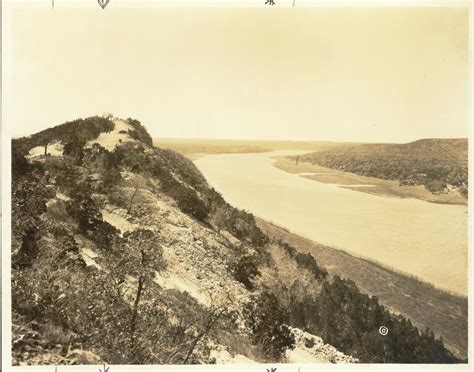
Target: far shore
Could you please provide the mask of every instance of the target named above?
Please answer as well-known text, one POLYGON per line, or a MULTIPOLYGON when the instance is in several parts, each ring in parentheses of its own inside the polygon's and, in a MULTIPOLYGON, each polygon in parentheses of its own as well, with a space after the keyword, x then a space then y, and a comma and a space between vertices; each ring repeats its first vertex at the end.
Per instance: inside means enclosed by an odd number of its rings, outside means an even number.
POLYGON ((179 153, 194 161, 205 155, 230 153, 256 153, 269 152, 277 150, 302 150, 310 152, 321 151, 336 146, 342 146, 347 145, 352 146, 357 143, 341 142, 319 141, 301 141, 279 140, 249 140, 211 139, 186 139, 164 138, 153 138, 154 145, 161 148, 170 149, 179 153))
POLYGON ((257 218, 257 225, 270 237, 284 241, 304 253, 311 253, 319 264, 328 270, 331 275, 336 275, 354 281, 361 291, 369 295, 377 297, 381 303, 394 313, 402 314, 421 330, 428 328, 432 330, 437 337, 442 336, 446 345, 457 357, 467 358, 467 298, 462 296, 439 289, 414 277, 390 269, 369 260, 353 256, 343 251, 320 244, 292 233, 286 229, 261 219, 257 218))
POLYGON ((447 193, 434 194, 427 190, 423 185, 413 186, 401 186, 397 180, 386 180, 373 177, 362 176, 356 174, 328 168, 307 162, 298 162, 285 156, 280 156, 273 158, 277 160, 272 164, 277 168, 289 173, 298 174, 302 177, 318 182, 335 184, 345 188, 360 192, 390 197, 403 198, 413 198, 433 203, 460 205, 468 205, 467 200, 460 193, 455 190, 451 190, 447 193))

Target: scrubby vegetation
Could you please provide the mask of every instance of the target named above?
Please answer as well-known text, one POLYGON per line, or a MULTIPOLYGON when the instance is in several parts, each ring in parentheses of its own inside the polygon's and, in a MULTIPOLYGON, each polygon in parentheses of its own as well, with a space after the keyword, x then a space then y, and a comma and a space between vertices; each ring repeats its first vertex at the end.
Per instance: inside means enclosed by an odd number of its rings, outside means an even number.
POLYGON ((256 277, 260 275, 258 258, 255 256, 243 255, 236 263, 233 268, 234 278, 243 284, 247 289, 252 290, 255 288, 253 283, 256 277))
POLYGON ((322 280, 326 278, 328 274, 326 270, 322 268, 320 268, 311 253, 304 253, 298 252, 295 248, 284 242, 278 241, 279 245, 281 245, 291 258, 295 260, 299 267, 309 270, 314 276, 314 279, 318 280, 322 280))
POLYGON ((361 292, 377 296, 379 303, 388 307, 395 312, 402 314, 421 330, 430 327, 436 335, 443 337, 444 343, 459 358, 466 358, 468 342, 468 303, 467 298, 445 292, 415 278, 386 268, 370 261, 352 256, 344 252, 301 237, 265 221, 257 219, 258 226, 267 234, 275 239, 280 239, 295 247, 302 252, 312 252, 318 264, 327 269, 330 277, 337 275, 343 278, 348 278, 354 281, 361 292))
POLYGON ((458 190, 463 196, 467 197, 468 189, 468 139, 425 139, 405 144, 368 144, 353 146, 338 147, 301 156, 299 160, 356 174, 390 180, 399 180, 401 185, 423 185, 430 191, 434 193, 446 192, 450 186, 458 190))
MULTIPOLYGON (((136 230, 121 236, 115 228, 103 220, 100 210, 101 200, 100 195, 94 195, 89 191, 98 189, 94 182, 83 173, 78 177, 76 187, 71 188, 68 167, 59 168, 54 161, 43 166, 48 171, 26 174, 14 178, 13 230, 13 255, 12 298, 14 317, 14 359, 17 364, 38 357, 39 352, 62 356, 59 361, 69 363, 70 347, 91 350, 108 362, 124 364, 161 363, 185 364, 198 362, 210 351, 205 349, 205 343, 199 343, 215 326, 223 327, 232 320, 231 314, 224 307, 204 308, 188 295, 173 291, 162 291, 153 281, 154 273, 166 267, 159 241, 154 231, 136 230), (90 270, 79 253, 78 241, 84 241, 96 251, 104 253, 104 259, 98 262, 102 270, 90 270), (67 194, 68 200, 47 208, 45 203, 55 195, 53 191, 40 187, 51 170, 55 170, 54 185, 67 194), (22 343, 22 335, 15 332, 20 330, 38 335, 34 345, 22 343), (34 329, 36 323, 50 325, 46 328, 34 329), (169 323, 174 318, 179 319, 179 324, 169 323), (45 338, 40 345, 38 338, 45 338)), ((42 361, 51 365, 51 358, 42 361)))
POLYGON ((294 338, 287 325, 289 321, 288 314, 280 306, 278 300, 273 293, 263 292, 258 297, 253 299, 244 310, 247 321, 247 325, 251 332, 251 337, 252 341, 266 351, 272 357, 276 360, 281 359, 287 349, 294 347, 294 338))
POLYGON ((402 316, 392 314, 379 303, 377 297, 370 297, 360 292, 353 282, 335 277, 330 281, 324 282, 320 294, 314 298, 306 297, 301 301, 293 303, 293 312, 297 312, 294 325, 300 327, 320 336, 327 342, 344 352, 354 356, 363 362, 378 363, 451 363, 456 362, 456 358, 444 348, 443 341, 435 338, 432 332, 428 329, 421 332, 402 316), (378 332, 381 326, 387 327, 389 331, 388 335, 384 337, 378 332))
POLYGON ((134 119, 128 118, 126 122, 132 126, 133 126, 134 130, 129 130, 128 133, 132 138, 148 145, 148 146, 152 146, 153 145, 153 141, 151 137, 144 127, 138 120, 134 119))
MULTIPOLYGON (((304 254, 279 241, 273 241, 260 230, 251 214, 231 207, 207 182, 191 161, 173 152, 152 147, 145 129, 136 121, 128 121, 135 129, 138 142, 124 143, 109 152, 98 144, 88 148, 79 146, 87 139, 111 128, 108 119, 84 119, 86 131, 71 136, 70 130, 79 126, 68 123, 43 132, 48 134, 13 142, 12 225, 12 270, 13 356, 14 364, 91 363, 101 360, 119 364, 182 364, 211 362, 209 345, 213 342, 228 342, 227 347, 236 349, 236 339, 248 355, 262 361, 285 361, 285 351, 295 346, 289 326, 299 327, 320 336, 327 342, 365 362, 424 362, 437 363, 457 361, 429 331, 421 333, 400 315, 394 316, 373 298, 361 293, 354 284, 329 275, 310 254, 304 254), (214 265, 222 265, 246 297, 241 309, 232 310, 233 298, 204 305, 186 293, 161 287, 154 279, 172 263, 166 262, 163 247, 175 248, 161 231, 164 221, 153 219, 159 208, 156 201, 176 207, 206 234, 226 244, 227 253, 210 252, 216 259, 214 265), (48 141, 65 141, 66 131, 69 138, 80 138, 59 158, 45 156, 29 163, 23 156, 46 137, 48 141), (120 231, 104 219, 104 207, 114 205, 128 218, 127 223, 140 222, 130 231, 120 231), (71 349, 89 350, 92 354, 73 359, 71 349), (391 336, 386 338, 377 333, 379 325, 388 326, 391 336), (142 226, 147 219, 151 221, 146 227, 142 226)), ((174 226, 185 223, 184 219, 168 223, 174 226)))
POLYGON ((16 151, 24 156, 31 148, 39 146, 45 146, 47 151, 47 145, 52 142, 56 141, 60 141, 67 145, 71 152, 76 148, 82 148, 87 141, 97 138, 101 132, 109 132, 114 128, 114 124, 110 119, 102 117, 97 116, 84 119, 79 119, 62 124, 42 131, 28 137, 24 137, 14 140, 13 143, 16 151))

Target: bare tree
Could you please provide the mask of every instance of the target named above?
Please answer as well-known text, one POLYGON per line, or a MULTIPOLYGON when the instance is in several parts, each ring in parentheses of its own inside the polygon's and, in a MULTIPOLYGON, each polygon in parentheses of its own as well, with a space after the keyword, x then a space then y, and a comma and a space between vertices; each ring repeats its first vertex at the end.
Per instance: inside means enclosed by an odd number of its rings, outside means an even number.
POLYGON ((129 214, 131 210, 133 201, 137 193, 139 188, 137 184, 135 187, 135 188, 134 192, 130 200, 129 205, 127 210, 127 214, 129 214))
POLYGON ((226 313, 226 307, 222 306, 218 306, 210 310, 208 318, 204 325, 202 331, 197 334, 192 341, 189 347, 185 358, 182 364, 187 364, 196 347, 201 340, 212 330, 217 323, 226 313))
POLYGON ((139 309, 140 302, 144 292, 155 276, 156 272, 165 269, 166 263, 163 257, 163 251, 157 237, 154 232, 144 229, 139 229, 132 232, 124 234, 124 243, 120 248, 127 253, 123 255, 128 259, 121 261, 123 275, 127 274, 137 278, 137 285, 132 308, 130 323, 130 330, 133 339, 136 328, 136 325, 139 309))

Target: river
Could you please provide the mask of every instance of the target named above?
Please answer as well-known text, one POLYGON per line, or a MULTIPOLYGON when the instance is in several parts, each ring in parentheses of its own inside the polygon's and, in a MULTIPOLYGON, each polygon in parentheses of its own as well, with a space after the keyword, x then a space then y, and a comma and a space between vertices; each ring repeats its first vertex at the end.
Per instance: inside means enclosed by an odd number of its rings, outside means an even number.
POLYGON ((285 151, 263 153, 205 155, 194 162, 212 186, 216 188, 230 204, 312 240, 347 252, 356 256, 366 258, 403 272, 416 276, 438 287, 463 295, 467 295, 467 206, 430 203, 415 199, 404 199, 381 196, 345 189, 333 184, 322 183, 282 171, 272 165, 272 156, 300 154, 305 151, 285 151))

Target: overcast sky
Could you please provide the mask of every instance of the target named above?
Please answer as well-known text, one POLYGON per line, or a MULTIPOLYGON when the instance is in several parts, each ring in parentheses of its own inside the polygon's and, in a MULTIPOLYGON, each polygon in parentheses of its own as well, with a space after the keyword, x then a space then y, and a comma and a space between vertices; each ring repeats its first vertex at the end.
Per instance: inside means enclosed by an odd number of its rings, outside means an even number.
POLYGON ((464 9, 430 8, 324 8, 182 9, 115 9, 111 6, 104 11, 96 7, 89 9, 43 9, 15 11, 9 19, 4 37, 4 85, 4 125, 8 125, 13 135, 24 135, 77 118, 109 112, 121 117, 134 117, 141 121, 154 137, 272 139, 405 142, 428 137, 467 137, 468 129, 468 11, 464 9))

